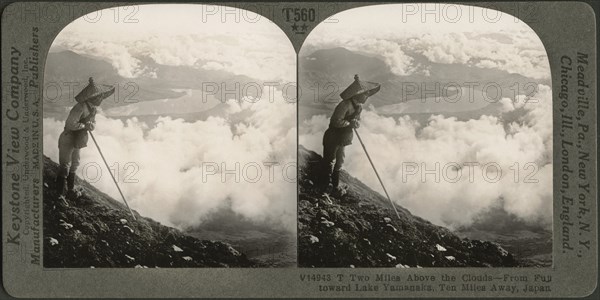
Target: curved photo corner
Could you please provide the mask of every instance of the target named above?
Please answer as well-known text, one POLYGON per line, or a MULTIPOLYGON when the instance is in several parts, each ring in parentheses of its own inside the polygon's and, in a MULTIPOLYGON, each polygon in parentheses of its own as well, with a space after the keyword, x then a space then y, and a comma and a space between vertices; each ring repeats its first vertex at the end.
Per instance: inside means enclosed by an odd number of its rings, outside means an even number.
POLYGON ((552 163, 553 143, 551 74, 547 53, 538 35, 524 22, 506 13, 474 6, 412 3, 375 5, 350 9, 334 15, 335 22, 321 22, 307 37, 299 53, 298 62, 300 97, 298 103, 299 164, 298 263, 300 267, 386 267, 409 268, 434 267, 550 267, 552 263, 552 163))
POLYGON ((296 185, 289 169, 296 161, 296 102, 290 86, 295 86, 296 58, 292 45, 281 29, 260 15, 238 9, 239 18, 222 18, 225 6, 190 4, 146 4, 133 7, 114 7, 91 13, 72 22, 57 35, 51 46, 45 67, 43 119, 44 179, 44 268, 159 267, 296 267, 296 185), (125 19, 114 20, 117 10, 125 19))

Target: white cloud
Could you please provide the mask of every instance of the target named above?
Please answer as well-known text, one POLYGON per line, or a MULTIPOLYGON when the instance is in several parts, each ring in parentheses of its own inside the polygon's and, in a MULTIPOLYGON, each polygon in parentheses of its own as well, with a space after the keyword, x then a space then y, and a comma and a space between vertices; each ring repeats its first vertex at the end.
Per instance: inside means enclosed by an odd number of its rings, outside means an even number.
POLYGON ((60 47, 82 55, 91 56, 104 59, 112 65, 117 71, 119 75, 128 78, 143 76, 149 70, 141 65, 141 61, 133 56, 125 45, 93 39, 77 38, 70 38, 63 36, 58 36, 51 47, 60 47))
POLYGON ((491 60, 485 59, 482 60, 476 64, 477 67, 486 68, 497 68, 498 66, 499 65, 495 62, 491 60))
POLYGON ((498 102, 501 104, 502 108, 502 112, 508 112, 514 110, 515 108, 513 104, 513 100, 512 100, 509 98, 503 98, 498 102))
MULTIPOLYGON (((407 116, 396 118, 381 116, 370 110, 363 111, 360 133, 384 181, 392 199, 412 212, 437 224, 453 227, 470 224, 477 215, 498 204, 501 198, 504 210, 526 221, 547 225, 551 223, 552 215, 552 106, 551 88, 540 84, 538 93, 526 103, 520 105, 521 117, 507 125, 501 117, 486 116, 466 121, 461 121, 439 115, 430 117, 428 124, 421 125, 407 116), (433 174, 428 174, 423 181, 423 169, 436 170, 440 179, 437 183, 433 174), (494 166, 499 166, 503 172, 499 182, 491 182, 496 175, 494 166), (418 166, 417 174, 409 175, 412 162, 418 166), (539 183, 528 183, 523 181, 533 172, 531 179, 536 179, 539 183), (465 163, 480 163, 472 168, 465 163), (468 176, 474 170, 473 183, 468 176), (488 165, 484 170, 483 165, 493 163, 498 165, 488 165), (459 181, 453 182, 460 173, 459 181), (455 163, 462 168, 456 170, 455 163), (486 170, 487 178, 482 174, 486 170)), ((344 169, 374 189, 381 192, 381 188, 360 145, 356 142, 348 147, 344 169)), ((320 152, 322 135, 328 124, 328 119, 321 114, 303 122, 299 143, 312 150, 320 152)))
POLYGON ((209 70, 221 70, 225 68, 226 67, 222 64, 218 62, 211 61, 206 63, 202 66, 202 69, 209 70))
POLYGON ((355 50, 376 53, 383 56, 384 60, 393 73, 401 76, 411 74, 415 69, 412 58, 404 53, 400 45, 394 42, 381 39, 357 39, 351 40, 348 44, 344 45, 350 50, 355 50))

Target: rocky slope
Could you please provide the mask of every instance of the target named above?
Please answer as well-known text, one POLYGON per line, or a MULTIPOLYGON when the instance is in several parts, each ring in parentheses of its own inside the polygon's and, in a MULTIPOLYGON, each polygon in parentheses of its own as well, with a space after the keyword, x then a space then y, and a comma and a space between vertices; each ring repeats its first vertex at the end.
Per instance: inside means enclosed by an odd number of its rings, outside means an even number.
POLYGON ((486 212, 475 218, 474 223, 466 227, 460 227, 455 230, 456 234, 466 238, 493 241, 518 257, 529 261, 536 267, 552 267, 552 249, 553 241, 551 228, 548 228, 546 224, 541 224, 529 223, 507 213, 503 208, 503 204, 499 203, 486 212))
POLYGON ((57 164, 44 156, 44 266, 48 268, 131 267, 145 268, 162 267, 255 267, 255 263, 228 244, 216 241, 200 240, 185 234, 174 228, 168 227, 134 212, 137 220, 134 221, 124 205, 98 190, 89 184, 77 178, 76 183, 80 188, 79 198, 60 201, 54 186, 54 180, 57 170, 57 164))
POLYGON ((498 245, 487 241, 463 239, 447 229, 433 224, 413 215, 407 210, 398 206, 400 218, 396 216, 387 199, 347 173, 342 170, 341 183, 347 185, 347 194, 339 198, 318 192, 314 185, 316 181, 316 170, 321 159, 319 155, 300 146, 298 157, 299 161, 299 247, 298 252, 299 266, 305 267, 506 267, 529 266, 529 262, 520 260, 498 245))

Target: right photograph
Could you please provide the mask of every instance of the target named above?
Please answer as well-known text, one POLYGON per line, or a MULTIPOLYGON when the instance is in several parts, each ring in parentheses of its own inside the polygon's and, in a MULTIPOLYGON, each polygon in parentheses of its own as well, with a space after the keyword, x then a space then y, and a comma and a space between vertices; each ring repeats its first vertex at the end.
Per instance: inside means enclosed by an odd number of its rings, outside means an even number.
POLYGON ((311 31, 299 52, 298 136, 298 266, 305 267, 365 268, 370 267, 411 268, 444 267, 552 267, 553 159, 552 93, 549 62, 544 46, 534 30, 515 16, 495 10, 473 6, 411 3, 369 6, 347 10, 332 16, 311 31))

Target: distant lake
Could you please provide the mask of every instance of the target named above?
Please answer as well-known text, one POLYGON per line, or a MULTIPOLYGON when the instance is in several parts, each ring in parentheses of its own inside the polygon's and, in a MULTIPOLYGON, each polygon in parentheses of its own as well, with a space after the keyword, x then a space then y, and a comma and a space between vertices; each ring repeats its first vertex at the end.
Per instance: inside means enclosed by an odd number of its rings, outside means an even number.
POLYGON ((461 92, 457 93, 451 93, 446 97, 435 96, 422 99, 416 99, 399 103, 380 106, 376 108, 376 112, 383 114, 404 114, 427 113, 459 112, 476 110, 484 107, 492 103, 498 102, 499 98, 495 95, 486 95, 485 92, 479 89, 470 89, 466 87, 461 87, 461 92))
POLYGON ((129 117, 138 116, 161 115, 176 115, 201 112, 211 109, 222 102, 212 95, 203 95, 203 91, 199 89, 173 89, 173 91, 186 93, 182 96, 177 98, 172 98, 138 102, 122 106, 110 108, 104 111, 104 115, 111 117, 129 117))

